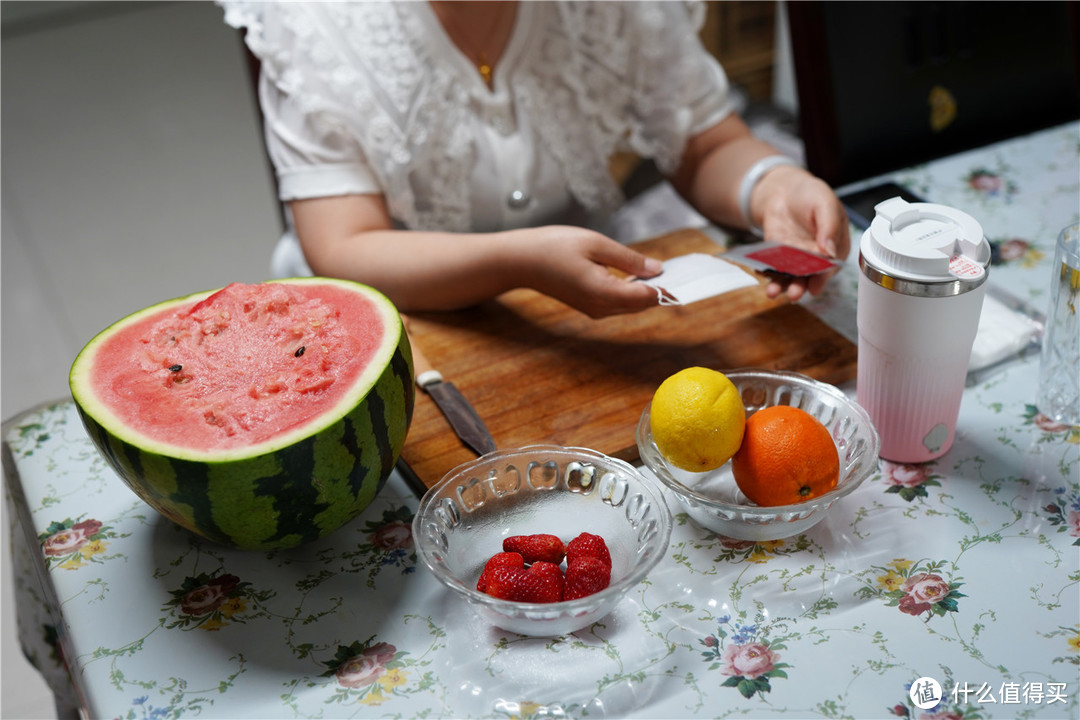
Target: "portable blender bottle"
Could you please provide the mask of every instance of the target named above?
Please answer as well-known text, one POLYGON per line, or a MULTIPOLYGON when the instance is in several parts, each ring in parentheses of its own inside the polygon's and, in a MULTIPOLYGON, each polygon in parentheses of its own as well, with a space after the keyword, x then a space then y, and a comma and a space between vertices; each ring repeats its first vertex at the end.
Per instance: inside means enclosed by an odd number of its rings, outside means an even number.
POLYGON ((857 317, 859 338, 857 388, 857 401, 868 411, 881 437, 881 457, 897 462, 914 463, 931 460, 945 454, 953 443, 961 399, 986 287, 991 253, 980 224, 968 214, 940 204, 910 203, 898 197, 876 205, 876 215, 860 241, 857 317))

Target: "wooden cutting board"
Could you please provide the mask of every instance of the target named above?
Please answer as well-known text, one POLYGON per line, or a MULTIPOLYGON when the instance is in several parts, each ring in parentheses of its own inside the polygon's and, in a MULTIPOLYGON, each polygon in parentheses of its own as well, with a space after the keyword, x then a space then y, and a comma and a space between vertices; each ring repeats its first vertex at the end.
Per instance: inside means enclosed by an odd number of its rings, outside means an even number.
MULTIPOLYGON (((514 290, 480 306, 457 312, 412 314, 405 318, 411 340, 443 376, 458 387, 482 417, 500 450, 540 443, 587 447, 634 463, 638 458, 634 432, 642 411, 663 379, 683 368, 696 365, 722 370, 751 367, 797 371, 836 385, 855 377, 857 347, 801 306, 765 297, 763 275, 759 284, 685 306, 659 306, 640 313, 594 320, 562 303, 532 290, 514 290)), ((463 445, 431 398, 418 389, 414 415, 402 455, 402 470, 416 487, 431 487, 455 466, 476 456, 463 445)), ((716 253, 722 249, 698 230, 683 230, 634 245, 645 254, 664 259, 695 252, 716 253)))

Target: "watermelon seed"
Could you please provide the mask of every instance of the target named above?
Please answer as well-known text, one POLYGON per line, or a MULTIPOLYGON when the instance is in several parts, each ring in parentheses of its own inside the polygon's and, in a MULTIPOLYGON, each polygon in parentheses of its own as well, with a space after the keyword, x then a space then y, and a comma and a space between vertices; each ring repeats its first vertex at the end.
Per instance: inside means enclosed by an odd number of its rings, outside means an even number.
POLYGON ((301 346, 295 351, 294 356, 298 358, 302 356, 304 353, 306 348, 305 346, 301 346))
POLYGON ((175 364, 171 366, 170 365, 169 370, 174 373, 179 372, 182 370, 182 365, 178 364, 175 364))

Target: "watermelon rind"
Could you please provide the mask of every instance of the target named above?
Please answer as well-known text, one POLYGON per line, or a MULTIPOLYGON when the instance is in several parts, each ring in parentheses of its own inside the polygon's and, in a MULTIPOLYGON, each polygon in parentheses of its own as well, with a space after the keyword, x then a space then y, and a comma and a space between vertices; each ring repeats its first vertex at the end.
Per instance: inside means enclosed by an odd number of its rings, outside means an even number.
POLYGON ((72 394, 88 435, 111 467, 140 498, 170 520, 207 539, 227 546, 257 550, 289 549, 322 537, 353 519, 368 506, 386 480, 400 456, 412 416, 415 396, 411 347, 398 311, 389 299, 373 288, 346 280, 316 277, 275 280, 269 282, 331 284, 362 294, 376 305, 384 322, 384 333, 366 368, 334 408, 290 432, 245 447, 222 450, 202 450, 150 439, 119 419, 97 396, 89 374, 95 354, 107 338, 125 326, 170 308, 194 304, 218 290, 200 292, 149 306, 114 323, 93 338, 74 359, 69 378, 72 394))

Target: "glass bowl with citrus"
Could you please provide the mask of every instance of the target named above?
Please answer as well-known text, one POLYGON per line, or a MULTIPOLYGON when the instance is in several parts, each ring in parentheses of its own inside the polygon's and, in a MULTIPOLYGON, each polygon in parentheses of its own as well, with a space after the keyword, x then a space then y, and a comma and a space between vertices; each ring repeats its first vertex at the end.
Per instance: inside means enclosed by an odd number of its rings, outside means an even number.
POLYGON ((879 437, 866 411, 836 387, 797 373, 756 369, 741 369, 722 373, 708 368, 688 368, 664 380, 645 409, 637 426, 636 441, 642 462, 675 496, 689 517, 699 525, 727 537, 753 541, 776 540, 800 534, 821 521, 837 501, 853 491, 878 468, 879 437))

